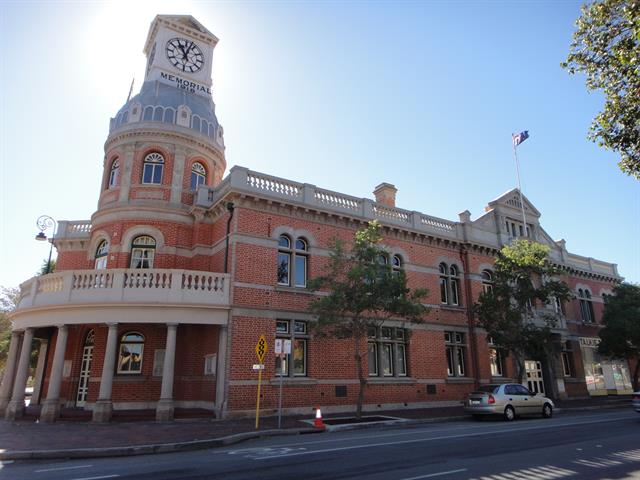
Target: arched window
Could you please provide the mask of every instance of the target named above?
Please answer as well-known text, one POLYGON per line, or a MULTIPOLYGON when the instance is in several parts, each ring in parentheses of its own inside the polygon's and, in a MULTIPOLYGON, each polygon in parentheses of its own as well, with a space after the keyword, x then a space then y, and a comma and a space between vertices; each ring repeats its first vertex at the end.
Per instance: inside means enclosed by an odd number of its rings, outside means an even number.
POLYGON ((403 265, 402 260, 402 258, 398 255, 393 255, 391 259, 392 275, 399 275, 403 265))
POLYGON ((164 113, 163 122, 166 123, 175 123, 175 109, 169 107, 165 109, 164 113))
POLYGON ((122 374, 140 374, 142 371, 142 363, 145 337, 141 334, 137 332, 127 332, 121 336, 120 340, 118 366, 117 367, 117 373, 122 374))
POLYGON ((592 304, 591 293, 586 289, 578 289, 578 293, 581 315, 583 323, 593 323, 595 318, 592 304))
POLYGON ((457 266, 453 265, 449 266, 444 263, 439 264, 440 281, 441 303, 444 304, 456 306, 460 304, 459 289, 459 272, 457 266))
POLYGON ((492 272, 488 270, 484 270, 481 275, 482 279, 482 286, 483 292, 488 293, 492 292, 493 290, 493 274, 492 272))
POLYGON ((155 238, 144 235, 134 238, 132 244, 130 268, 141 269, 146 269, 153 268, 153 264, 156 245, 155 238))
POLYGON ((154 110, 152 106, 146 106, 143 112, 143 121, 151 121, 153 116, 154 110))
POLYGON ((115 159, 112 163, 109 176, 108 187, 109 189, 114 188, 119 185, 119 160, 115 159))
POLYGON ((197 190, 198 186, 205 184, 206 180, 206 171, 203 165, 199 162, 195 162, 192 166, 191 171, 190 185, 190 189, 193 191, 197 190))
POLYGON ((155 152, 147 155, 144 160, 143 169, 143 184, 161 184, 164 162, 164 157, 160 154, 155 152))
POLYGON ((154 111, 153 121, 159 122, 163 121, 162 120, 164 112, 164 108, 160 106, 157 106, 154 111))
POLYGON ((302 237, 296 239, 292 246, 292 241, 288 236, 283 234, 279 237, 278 244, 278 253, 277 282, 281 285, 291 286, 293 281, 293 286, 300 287, 306 287, 307 275, 308 242, 302 237))
POLYGON ((97 270, 106 269, 107 267, 108 254, 109 246, 108 242, 106 240, 102 240, 98 246, 95 256, 94 268, 97 270))

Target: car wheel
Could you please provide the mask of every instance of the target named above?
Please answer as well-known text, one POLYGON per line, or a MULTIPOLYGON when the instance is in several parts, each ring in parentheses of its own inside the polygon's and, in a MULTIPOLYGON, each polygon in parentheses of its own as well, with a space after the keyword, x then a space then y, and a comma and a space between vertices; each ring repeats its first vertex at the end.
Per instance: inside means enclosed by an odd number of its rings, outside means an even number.
POLYGON ((504 412, 504 416, 505 420, 509 421, 513 421, 515 418, 515 411, 513 407, 509 405, 505 408, 504 412))
POLYGON ((551 418, 553 414, 553 410, 552 406, 548 403, 545 403, 542 410, 542 416, 545 418, 551 418))

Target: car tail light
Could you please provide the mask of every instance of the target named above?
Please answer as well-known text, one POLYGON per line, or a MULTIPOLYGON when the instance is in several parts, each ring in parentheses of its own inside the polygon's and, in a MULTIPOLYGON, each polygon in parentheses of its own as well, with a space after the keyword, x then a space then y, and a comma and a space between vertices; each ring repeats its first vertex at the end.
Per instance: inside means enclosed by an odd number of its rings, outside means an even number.
POLYGON ((494 399, 493 395, 489 394, 488 399, 488 404, 495 404, 495 397, 494 399))

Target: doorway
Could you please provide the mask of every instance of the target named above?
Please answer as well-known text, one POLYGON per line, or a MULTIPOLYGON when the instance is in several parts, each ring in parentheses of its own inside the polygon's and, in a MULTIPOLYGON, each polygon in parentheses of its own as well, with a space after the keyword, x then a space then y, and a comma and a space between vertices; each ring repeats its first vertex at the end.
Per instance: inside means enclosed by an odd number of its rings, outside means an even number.
POLYGON ((76 398, 76 406, 80 407, 84 407, 88 394, 88 390, 94 344, 94 338, 95 334, 93 329, 87 333, 83 347, 80 373, 76 398))
POLYGON ((536 393, 541 394, 545 394, 544 384, 544 380, 542 368, 542 364, 540 361, 530 360, 525 360, 525 367, 527 382, 527 386, 530 391, 536 393))

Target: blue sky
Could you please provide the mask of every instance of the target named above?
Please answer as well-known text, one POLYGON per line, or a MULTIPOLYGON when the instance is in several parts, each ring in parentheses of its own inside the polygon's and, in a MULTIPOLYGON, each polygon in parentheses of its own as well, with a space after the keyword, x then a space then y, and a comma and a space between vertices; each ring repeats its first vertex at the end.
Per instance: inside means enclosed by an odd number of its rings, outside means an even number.
POLYGON ((602 105, 601 94, 586 92, 583 76, 570 77, 559 65, 566 56, 580 5, 578 1, 270 2, 168 2, 161 0, 150 2, 11 2, 0 3, 0 39, 4 45, 0 70, 0 285, 15 286, 34 274, 48 254, 48 246, 34 241, 36 219, 41 213, 68 220, 89 219, 97 204, 108 121, 125 102, 133 76, 139 90, 146 62, 142 50, 150 22, 157 13, 192 14, 221 40, 214 53, 213 94, 219 120, 224 125, 228 168, 237 165, 369 199, 375 186, 385 181, 398 187, 397 206, 453 220, 467 208, 476 219, 489 201, 517 185, 510 133, 528 129, 531 137, 518 148, 524 193, 542 213, 541 224, 554 239, 565 238, 570 252, 616 263, 622 276, 640 283, 640 183, 619 172, 616 156, 585 140, 589 124, 602 105))

